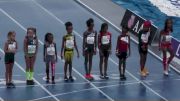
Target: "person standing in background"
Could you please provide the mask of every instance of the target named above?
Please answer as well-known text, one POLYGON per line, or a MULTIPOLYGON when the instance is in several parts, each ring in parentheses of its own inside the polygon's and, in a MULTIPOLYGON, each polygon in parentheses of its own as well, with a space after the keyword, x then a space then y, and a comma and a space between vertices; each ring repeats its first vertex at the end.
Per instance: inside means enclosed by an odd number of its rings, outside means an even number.
POLYGON ((89 80, 93 80, 93 76, 91 74, 92 67, 92 63, 93 55, 96 55, 97 47, 97 31, 94 30, 94 20, 91 18, 87 20, 86 23, 88 28, 87 29, 83 34, 83 47, 82 45, 83 50, 81 51, 83 51, 83 55, 85 59, 84 63, 85 67, 85 71, 86 73, 85 78, 89 80))
POLYGON ((164 75, 168 76, 169 65, 173 59, 174 57, 174 52, 172 47, 171 38, 172 40, 171 34, 173 31, 173 23, 172 19, 168 18, 168 20, 167 18, 165 22, 164 29, 160 32, 159 43, 159 49, 162 51, 163 55, 163 63, 164 71, 164 75), (170 57, 168 59, 167 55, 167 51, 168 52, 170 53, 170 57))

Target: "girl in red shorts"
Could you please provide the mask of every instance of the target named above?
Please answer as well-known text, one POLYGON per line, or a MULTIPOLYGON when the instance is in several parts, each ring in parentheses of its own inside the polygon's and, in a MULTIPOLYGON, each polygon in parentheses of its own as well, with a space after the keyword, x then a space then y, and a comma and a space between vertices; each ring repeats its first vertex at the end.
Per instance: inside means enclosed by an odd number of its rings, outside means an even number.
POLYGON ((174 56, 173 47, 172 49, 171 38, 172 40, 171 34, 173 31, 173 23, 172 19, 166 19, 164 29, 160 32, 159 47, 163 54, 163 61, 164 73, 167 77, 168 75, 168 71, 170 62, 173 60, 174 56), (167 55, 167 51, 168 52, 170 53, 170 57, 168 59, 167 55))

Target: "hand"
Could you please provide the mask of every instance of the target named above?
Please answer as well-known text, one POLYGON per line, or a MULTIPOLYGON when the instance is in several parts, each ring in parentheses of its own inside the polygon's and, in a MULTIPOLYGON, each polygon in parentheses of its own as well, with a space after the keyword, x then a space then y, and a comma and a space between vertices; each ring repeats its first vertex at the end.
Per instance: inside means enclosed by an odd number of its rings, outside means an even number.
POLYGON ((62 53, 61 56, 62 61, 64 58, 62 53))

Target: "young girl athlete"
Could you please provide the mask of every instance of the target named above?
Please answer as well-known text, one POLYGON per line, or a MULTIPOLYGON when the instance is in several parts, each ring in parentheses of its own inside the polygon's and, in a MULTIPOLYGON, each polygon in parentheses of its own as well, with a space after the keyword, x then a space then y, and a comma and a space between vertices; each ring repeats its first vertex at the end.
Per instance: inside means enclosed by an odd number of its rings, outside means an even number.
POLYGON ((26 73, 27 85, 34 85, 33 77, 34 73, 34 65, 36 58, 36 56, 38 48, 38 40, 36 34, 36 29, 34 28, 27 28, 27 35, 25 36, 24 43, 24 51, 25 55, 26 69, 26 73))
POLYGON ((117 40, 116 52, 116 56, 119 58, 119 65, 120 79, 122 80, 126 80, 125 72, 126 66, 126 60, 129 55, 130 57, 130 51, 131 53, 130 48, 130 36, 128 34, 128 28, 124 26, 122 28, 122 34, 120 35, 119 36, 117 40))
POLYGON ((139 32, 139 43, 138 48, 139 46, 140 61, 140 73, 142 77, 143 75, 143 77, 148 75, 149 73, 147 69, 146 67, 145 69, 146 59, 147 61, 148 46, 150 37, 150 33, 151 23, 150 21, 145 21, 143 25, 143 29, 139 32))
POLYGON ((62 60, 63 58, 65 59, 64 70, 64 80, 66 81, 70 80, 72 83, 74 80, 72 74, 72 62, 73 58, 74 48, 76 49, 78 58, 79 58, 79 54, 78 49, 76 43, 76 39, 74 34, 73 36, 73 26, 71 22, 66 22, 65 24, 67 33, 64 37, 63 35, 62 45, 61 52, 61 56, 62 60), (69 66, 69 79, 67 76, 67 70, 69 66), (64 56, 63 54, 64 52, 64 56))
POLYGON ((47 33, 45 36, 45 40, 44 49, 43 54, 44 52, 44 61, 46 64, 46 71, 47 79, 46 77, 47 81, 45 82, 49 83, 49 78, 50 80, 49 75, 49 68, 51 65, 52 79, 51 77, 52 81, 52 84, 55 84, 55 64, 57 61, 57 53, 56 44, 53 39, 53 34, 51 33, 47 33))
POLYGON ((108 25, 107 23, 103 23, 101 26, 100 34, 98 36, 98 44, 100 59, 99 67, 100 69, 100 78, 103 79, 108 79, 109 77, 107 76, 107 72, 108 60, 109 56, 111 53, 111 34, 112 33, 108 32, 108 25))
POLYGON ((86 23, 88 28, 84 33, 83 36, 83 55, 85 58, 85 63, 84 61, 86 76, 85 74, 85 78, 87 78, 89 80, 93 80, 93 78, 91 74, 92 66, 92 61, 93 55, 97 54, 96 53, 97 45, 97 31, 96 31, 92 28, 94 28, 94 21, 91 17, 89 20, 88 19, 86 23))
POLYGON ((173 31, 173 23, 172 19, 166 19, 164 29, 160 32, 159 47, 161 51, 162 49, 163 56, 163 60, 164 74, 167 75, 168 75, 168 71, 170 62, 173 60, 174 56, 174 54, 172 46, 171 39, 172 39, 171 34, 173 31), (167 52, 171 53, 170 54, 170 56, 168 59, 167 56, 167 52))
POLYGON ((15 53, 16 53, 18 46, 17 48, 17 43, 15 39, 16 33, 14 31, 10 31, 7 36, 8 38, 8 39, 5 44, 4 48, 5 56, 5 62, 6 70, 5 74, 6 80, 6 84, 7 88, 14 88, 15 86, 12 81, 12 72, 14 64, 15 53))

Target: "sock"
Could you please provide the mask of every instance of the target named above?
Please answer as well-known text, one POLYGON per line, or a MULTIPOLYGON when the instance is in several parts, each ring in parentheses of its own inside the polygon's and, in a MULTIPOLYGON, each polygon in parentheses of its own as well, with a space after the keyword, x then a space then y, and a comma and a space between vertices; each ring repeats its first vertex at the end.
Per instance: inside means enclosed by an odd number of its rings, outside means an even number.
POLYGON ((26 79, 29 80, 30 80, 30 72, 28 71, 26 71, 26 79))
POLYGON ((33 80, 34 72, 30 72, 30 76, 29 79, 32 80, 33 80))

